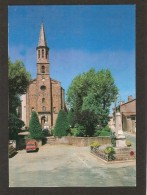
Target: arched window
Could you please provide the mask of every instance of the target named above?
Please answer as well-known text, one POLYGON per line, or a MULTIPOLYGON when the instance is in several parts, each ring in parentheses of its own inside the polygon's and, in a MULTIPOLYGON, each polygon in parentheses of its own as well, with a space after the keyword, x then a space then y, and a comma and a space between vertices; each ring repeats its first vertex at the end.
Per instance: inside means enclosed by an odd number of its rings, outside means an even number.
POLYGON ((38 50, 38 58, 40 58, 40 50, 38 50))
POLYGON ((45 101, 45 98, 42 98, 42 103, 46 102, 45 101))
POLYGON ((48 51, 46 49, 46 60, 48 56, 48 51))
POLYGON ((44 58, 44 49, 42 49, 42 58, 44 58))
POLYGON ((45 66, 43 66, 45 65, 41 66, 41 73, 45 73, 45 66))

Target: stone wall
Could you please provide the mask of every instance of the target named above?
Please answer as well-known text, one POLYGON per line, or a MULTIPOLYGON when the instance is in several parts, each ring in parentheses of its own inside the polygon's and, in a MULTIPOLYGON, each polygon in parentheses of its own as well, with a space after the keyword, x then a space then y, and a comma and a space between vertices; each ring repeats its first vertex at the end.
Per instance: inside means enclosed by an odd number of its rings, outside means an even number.
POLYGON ((101 144, 111 144, 111 140, 110 137, 80 137, 66 136, 68 137, 56 138, 55 143, 56 144, 65 144, 79 146, 89 146, 93 141, 97 141, 101 144))

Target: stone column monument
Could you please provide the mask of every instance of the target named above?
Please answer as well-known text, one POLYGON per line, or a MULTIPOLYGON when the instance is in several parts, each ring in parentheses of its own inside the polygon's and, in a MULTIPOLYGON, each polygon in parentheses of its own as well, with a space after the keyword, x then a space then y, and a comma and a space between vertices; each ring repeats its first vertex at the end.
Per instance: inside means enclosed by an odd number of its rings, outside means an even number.
POLYGON ((122 130, 122 123, 121 116, 120 112, 117 112, 116 115, 116 121, 115 128, 116 142, 116 147, 118 148, 122 148, 127 147, 126 144, 126 138, 122 130))

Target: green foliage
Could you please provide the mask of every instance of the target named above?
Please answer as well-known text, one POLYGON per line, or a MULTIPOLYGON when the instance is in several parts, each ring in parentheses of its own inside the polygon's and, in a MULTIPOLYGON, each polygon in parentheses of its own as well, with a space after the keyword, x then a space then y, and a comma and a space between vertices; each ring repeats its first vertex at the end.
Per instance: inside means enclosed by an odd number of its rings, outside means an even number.
POLYGON ((105 126, 102 130, 103 131, 111 132, 111 128, 110 130, 109 126, 105 126))
POLYGON ((34 111, 33 110, 31 117, 29 125, 29 129, 30 135, 29 137, 32 139, 42 139, 44 137, 41 126, 39 122, 38 116, 36 112, 34 111))
POLYGON ((22 61, 18 61, 18 60, 14 63, 13 64, 9 58, 8 63, 8 75, 9 91, 9 95, 11 96, 24 94, 26 91, 28 85, 31 79, 30 73, 26 71, 25 67, 22 61))
POLYGON ((76 130, 74 135, 78 137, 83 137, 86 133, 85 127, 79 124, 76 124, 76 130))
POLYGON ((9 116, 8 122, 9 130, 9 139, 16 140, 18 138, 18 134, 20 130, 24 125, 24 122, 18 118, 15 114, 10 113, 9 116))
POLYGON ((30 75, 26 70, 23 63, 21 61, 17 61, 14 63, 13 64, 9 58, 8 60, 8 74, 9 100, 9 137, 10 139, 15 138, 17 139, 18 135, 18 131, 24 126, 24 124, 19 118, 19 112, 18 113, 17 110, 19 111, 20 106, 21 105, 20 96, 26 92, 26 89, 30 81, 31 77, 30 75))
POLYGON ((16 115, 17 117, 17 111, 15 110, 21 106, 21 101, 19 96, 17 95, 13 95, 15 96, 11 96, 9 99, 9 113, 12 113, 16 115))
POLYGON ((71 135, 73 136, 77 136, 77 131, 78 131, 76 127, 72 128, 70 128, 71 130, 71 135))
POLYGON ((113 147, 111 146, 107 146, 109 147, 106 147, 104 151, 106 155, 107 153, 108 157, 109 162, 110 161, 115 159, 114 155, 115 153, 115 151, 113 147))
POLYGON ((44 137, 46 137, 50 135, 49 130, 48 129, 44 129, 43 132, 44 137))
POLYGON ((69 126, 72 128, 74 127, 74 124, 75 114, 73 110, 74 109, 70 109, 67 114, 67 118, 69 126))
POLYGON ((100 145, 101 144, 97 141, 93 141, 90 145, 92 148, 98 148, 100 145))
POLYGON ((95 132, 95 136, 110 136, 111 134, 111 129, 107 126, 103 127, 105 128, 97 128, 99 129, 96 128, 95 132))
POLYGON ((60 137, 65 136, 70 132, 68 132, 69 130, 69 124, 67 118, 67 114, 64 110, 60 110, 58 114, 58 115, 55 126, 54 131, 54 136, 60 137))
POLYGON ((100 136, 110 136, 112 134, 110 132, 106 131, 104 131, 102 130, 99 135, 100 136))
MULTIPOLYGON (((118 90, 114 82, 114 80, 109 70, 102 70, 97 72, 93 69, 91 69, 88 72, 81 74, 74 78, 67 92, 67 101, 70 106, 74 110, 75 114, 75 123, 78 123, 84 125, 80 122, 82 121, 77 120, 79 115, 83 112, 85 111, 91 113, 94 117, 94 125, 89 130, 90 131, 92 130, 93 132, 91 133, 88 132, 88 136, 89 134, 94 135, 93 127, 96 123, 103 127, 105 127, 108 123, 109 118, 108 116, 111 103, 114 102, 115 99, 118 93, 118 90)), ((92 124, 91 121, 91 117, 88 119, 87 117, 87 123, 92 124)), ((86 127, 86 133, 88 129, 88 128, 87 124, 86 127)))
POLYGON ((130 140, 126 140, 126 144, 128 147, 132 146, 132 142, 130 140))
MULTIPOLYGON (((84 130, 81 132, 84 132, 84 135, 83 136, 92 136, 94 134, 96 123, 97 125, 97 117, 95 113, 93 112, 87 111, 89 110, 83 110, 85 111, 77 112, 76 111, 75 118, 75 122, 79 125, 77 126, 82 126, 84 130)), ((82 133, 80 133, 81 135, 82 136, 82 133)))

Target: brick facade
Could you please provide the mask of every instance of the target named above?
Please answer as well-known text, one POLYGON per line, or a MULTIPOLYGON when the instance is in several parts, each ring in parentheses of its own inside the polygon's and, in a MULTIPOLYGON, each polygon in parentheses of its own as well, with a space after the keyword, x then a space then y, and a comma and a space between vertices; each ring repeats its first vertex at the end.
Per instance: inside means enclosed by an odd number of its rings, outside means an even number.
POLYGON ((30 85, 28 87, 26 95, 26 126, 29 126, 29 123, 31 115, 32 110, 35 110, 38 114, 39 120, 43 129, 45 125, 46 126, 50 128, 54 126, 59 112, 61 109, 65 109, 64 94, 64 90, 61 86, 61 83, 51 78, 49 72, 49 65, 50 67, 49 60, 49 49, 47 46, 43 23, 41 26, 39 41, 38 45, 36 49, 37 57, 37 78, 31 81, 30 85))
MULTIPOLYGON (((134 98, 132 96, 128 96, 128 101, 126 102, 121 102, 121 103, 117 108, 116 106, 116 110, 120 112, 122 121, 122 127, 123 131, 131 132, 132 133, 136 133, 136 99, 132 99, 134 98)), ((111 121, 111 125, 109 122, 110 127, 113 124, 115 124, 115 116, 116 112, 114 107, 113 116, 113 121, 111 121)))

